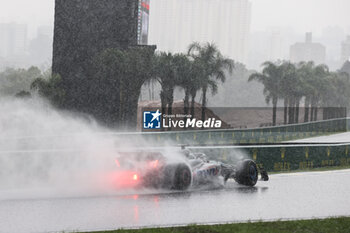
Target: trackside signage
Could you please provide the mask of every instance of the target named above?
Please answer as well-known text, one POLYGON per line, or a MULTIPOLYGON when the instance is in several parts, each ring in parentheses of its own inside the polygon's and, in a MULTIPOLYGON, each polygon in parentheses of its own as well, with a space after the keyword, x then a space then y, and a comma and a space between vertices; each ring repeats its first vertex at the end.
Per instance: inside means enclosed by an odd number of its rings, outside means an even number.
POLYGON ((163 114, 158 110, 156 111, 143 111, 143 129, 169 129, 174 128, 179 129, 194 128, 217 129, 222 128, 222 121, 214 118, 208 118, 204 120, 198 119, 193 117, 189 114, 163 114))

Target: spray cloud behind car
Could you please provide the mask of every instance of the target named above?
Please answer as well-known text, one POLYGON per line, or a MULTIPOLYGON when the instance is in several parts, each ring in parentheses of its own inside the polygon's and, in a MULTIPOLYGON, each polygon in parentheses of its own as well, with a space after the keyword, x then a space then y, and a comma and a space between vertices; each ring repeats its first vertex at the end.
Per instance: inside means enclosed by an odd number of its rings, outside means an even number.
MULTIPOLYGON (((6 199, 11 198, 32 197, 53 196, 57 197, 73 195, 105 195, 123 192, 126 190, 119 190, 106 176, 116 169, 116 157, 127 156, 132 153, 145 147, 156 148, 150 142, 138 137, 131 140, 125 132, 123 136, 101 126, 88 116, 69 113, 57 110, 43 100, 37 97, 29 99, 4 99, 0 101, 0 198, 6 199)), ((162 143, 162 155, 166 157, 166 163, 187 163, 179 152, 179 148, 175 148, 162 143)), ((245 158, 245 153, 234 153, 228 156, 245 158)), ((141 163, 135 156, 130 163, 137 165, 141 163)))
POLYGON ((116 150, 129 150, 146 144, 141 138, 131 142, 126 138, 98 125, 94 120, 86 116, 79 116, 57 110, 43 100, 37 97, 30 99, 4 99, 0 101, 0 190, 8 192, 10 190, 48 189, 50 194, 58 190, 58 195, 82 188, 94 189, 99 188, 107 188, 102 179, 96 174, 113 169, 116 150))

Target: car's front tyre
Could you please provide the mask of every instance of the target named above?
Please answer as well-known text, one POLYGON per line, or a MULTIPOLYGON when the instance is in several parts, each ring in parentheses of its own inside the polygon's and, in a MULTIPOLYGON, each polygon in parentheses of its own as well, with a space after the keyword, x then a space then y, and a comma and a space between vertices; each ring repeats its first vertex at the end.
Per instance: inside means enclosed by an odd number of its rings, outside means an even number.
POLYGON ((256 185, 258 178, 258 171, 256 163, 252 160, 247 159, 242 161, 237 164, 236 169, 235 179, 237 183, 248 186, 252 186, 256 185))

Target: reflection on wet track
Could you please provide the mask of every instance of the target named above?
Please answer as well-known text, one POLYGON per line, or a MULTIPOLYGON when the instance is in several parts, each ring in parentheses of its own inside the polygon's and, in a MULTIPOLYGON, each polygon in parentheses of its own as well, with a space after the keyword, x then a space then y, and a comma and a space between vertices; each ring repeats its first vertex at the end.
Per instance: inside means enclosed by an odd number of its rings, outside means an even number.
POLYGON ((18 199, 11 197, 4 198, 4 193, 0 192, 0 232, 6 233, 62 231, 79 231, 106 230, 124 228, 159 226, 214 223, 235 222, 254 220, 294 219, 334 216, 350 216, 350 200, 348 196, 350 192, 350 169, 340 171, 303 173, 272 175, 270 182, 259 182, 257 186, 252 188, 240 186, 232 182, 224 189, 207 190, 208 189, 174 193, 170 192, 156 193, 155 191, 146 193, 133 193, 129 195, 123 195, 119 194, 104 196, 77 198, 18 199))

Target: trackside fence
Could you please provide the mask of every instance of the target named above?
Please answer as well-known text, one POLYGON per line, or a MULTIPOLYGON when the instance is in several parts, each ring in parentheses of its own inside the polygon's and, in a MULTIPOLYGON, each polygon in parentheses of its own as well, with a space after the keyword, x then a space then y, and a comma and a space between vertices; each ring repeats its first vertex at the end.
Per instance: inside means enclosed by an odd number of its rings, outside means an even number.
MULTIPOLYGON (((241 144, 254 144, 273 143, 311 137, 324 135, 343 132, 346 132, 350 123, 350 119, 344 118, 337 119, 290 125, 272 127, 249 129, 234 129, 212 130, 181 131, 174 131, 142 133, 141 136, 145 139, 154 142, 162 142, 166 141, 178 144, 200 145, 211 144, 219 145, 234 144, 234 145, 241 144)), ((140 136, 140 134, 134 134, 134 138, 140 136)))
MULTIPOLYGON (((106 138, 115 137, 116 147, 118 147, 118 138, 126 139, 135 145, 165 146, 174 146, 183 145, 195 151, 206 153, 210 158, 220 160, 224 162, 234 162, 240 157, 253 158, 258 164, 262 164, 266 170, 277 172, 309 169, 322 167, 339 166, 350 166, 350 162, 349 149, 350 143, 336 144, 300 144, 296 143, 288 144, 286 141, 330 134, 345 132, 350 128, 350 118, 336 119, 292 125, 251 129, 238 129, 185 131, 165 132, 127 133, 107 133, 106 138)), ((61 156, 72 151, 80 148, 67 148, 67 138, 72 137, 76 140, 80 140, 78 136, 70 135, 66 136, 8 138, 0 140, 0 154, 24 154, 47 153, 61 156), (14 147, 19 151, 10 152, 14 145, 22 145, 14 147), (32 148, 33 144, 43 146, 43 148, 32 148)))
POLYGON ((194 147, 187 147, 194 151, 206 153, 211 159, 217 159, 223 162, 228 162, 226 163, 234 162, 241 157, 244 157, 253 159, 259 164, 263 165, 265 169, 271 172, 275 172, 299 170, 305 170, 309 169, 327 167, 346 166, 350 165, 349 144, 321 144, 317 145, 313 144, 299 144, 295 145, 277 145, 247 146, 218 146, 212 147, 204 146, 194 147))
POLYGON ((191 131, 169 132, 155 132, 142 134, 142 137, 147 140, 162 142, 167 141, 179 145, 190 145, 189 148, 195 151, 206 153, 211 159, 218 159, 224 162, 233 162, 240 156, 245 156, 254 159, 258 164, 262 164, 267 171, 274 172, 301 170, 324 167, 341 166, 346 166, 350 165, 349 144, 298 144, 274 145, 274 143, 280 143, 286 141, 331 134, 345 132, 350 128, 350 118, 342 118, 329 120, 291 125, 261 128, 240 130, 231 129, 223 130, 207 130, 191 131))

